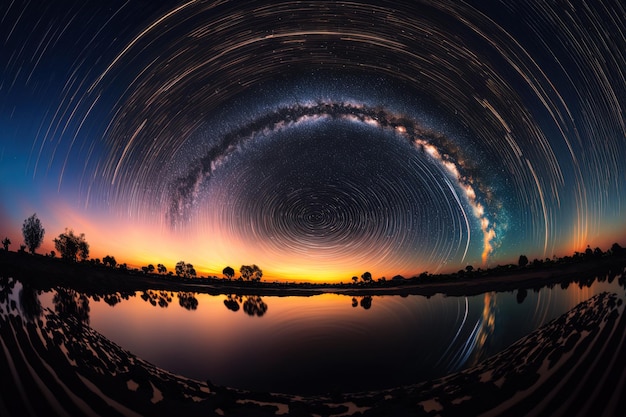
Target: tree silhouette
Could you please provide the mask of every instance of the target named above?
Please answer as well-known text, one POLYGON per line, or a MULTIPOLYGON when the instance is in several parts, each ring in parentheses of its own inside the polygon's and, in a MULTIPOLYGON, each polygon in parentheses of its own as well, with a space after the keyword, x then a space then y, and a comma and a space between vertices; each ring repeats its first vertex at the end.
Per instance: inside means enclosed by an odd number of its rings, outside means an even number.
POLYGON ((189 278, 192 276, 196 276, 196 272, 192 264, 188 263, 183 262, 185 261, 180 261, 176 264, 175 269, 175 271, 176 275, 180 277, 189 278))
POLYGON ((59 251, 63 259, 75 262, 79 256, 82 261, 87 259, 89 255, 89 246, 85 239, 85 235, 82 233, 78 236, 74 235, 73 230, 65 228, 65 233, 60 234, 57 238, 54 239, 55 248, 59 251))
POLYGON ((225 277, 230 280, 234 277, 235 273, 234 269, 232 267, 228 266, 224 268, 222 272, 225 277))
POLYGON ((357 276, 353 276, 352 279, 356 285, 356 282, 357 284, 359 278, 357 276))
POLYGON ((247 265, 242 265, 240 268, 240 273, 242 278, 246 280, 250 280, 252 276, 253 272, 253 270, 251 266, 247 265))
POLYGON ((624 250, 618 243, 613 243, 610 250, 613 256, 620 256, 623 254, 624 250))
POLYGON ((5 251, 7 251, 9 250, 9 246, 11 243, 10 239, 8 237, 4 237, 6 238, 2 241, 2 244, 4 248, 5 251))
POLYGON ((178 277, 183 276, 186 268, 186 263, 183 261, 179 261, 175 266, 175 272, 178 277))
POLYGON ((361 275, 361 279, 365 282, 371 282, 372 280, 372 276, 370 272, 365 272, 361 275))
POLYGON ((242 278, 246 280, 260 281, 262 277, 263 273, 261 269, 257 265, 253 264, 254 265, 242 265, 240 269, 240 273, 242 278))
POLYGON ((260 281, 263 275, 263 273, 262 271, 257 265, 253 264, 252 267, 253 273, 253 277, 251 278, 255 281, 260 281))
POLYGON ((107 265, 113 268, 117 265, 117 262, 113 256, 106 255, 102 260, 102 262, 106 267, 107 265))
POLYGON ((34 254, 36 249, 41 245, 45 233, 45 229, 42 226, 40 221, 35 213, 24 221, 22 228, 22 232, 24 237, 24 241, 30 252, 34 254))
POLYGON ((518 262, 519 267, 523 267, 522 268, 527 266, 529 262, 527 257, 524 255, 520 255, 518 262))
POLYGON ((157 269, 158 273, 163 274, 165 274, 167 272, 167 268, 162 264, 158 264, 157 267, 157 269))

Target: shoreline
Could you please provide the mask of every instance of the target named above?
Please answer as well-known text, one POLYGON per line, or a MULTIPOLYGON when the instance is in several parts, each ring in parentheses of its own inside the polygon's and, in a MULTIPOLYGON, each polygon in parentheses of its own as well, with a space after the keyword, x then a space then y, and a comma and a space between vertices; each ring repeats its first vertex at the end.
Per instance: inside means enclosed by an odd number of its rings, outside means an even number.
POLYGON ((131 270, 126 271, 84 263, 69 263, 57 258, 14 252, 0 251, 0 273, 27 281, 41 288, 64 286, 88 293, 113 292, 130 292, 146 290, 160 290, 204 293, 216 295, 225 294, 271 296, 311 296, 329 293, 348 296, 419 295, 428 297, 438 294, 446 296, 470 296, 491 292, 507 292, 574 283, 586 285, 597 277, 612 279, 626 270, 626 256, 607 256, 597 259, 552 265, 541 268, 519 268, 510 266, 505 270, 500 269, 472 272, 459 277, 447 275, 409 278, 399 282, 392 281, 365 283, 332 284, 253 282, 212 278, 182 278, 175 276, 143 273, 131 270))

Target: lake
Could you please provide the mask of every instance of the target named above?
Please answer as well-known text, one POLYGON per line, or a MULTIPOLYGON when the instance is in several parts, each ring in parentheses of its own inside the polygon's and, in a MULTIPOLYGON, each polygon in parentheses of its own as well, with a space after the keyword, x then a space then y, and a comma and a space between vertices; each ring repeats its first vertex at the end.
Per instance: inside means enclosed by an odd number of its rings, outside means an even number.
POLYGON ((603 277, 583 286, 573 283, 564 288, 560 286, 518 292, 487 293, 470 297, 422 296, 351 296, 330 294, 302 297, 212 295, 199 293, 183 293, 152 290, 123 294, 84 295, 72 290, 59 288, 43 292, 12 278, 0 279, 0 314, 21 314, 24 324, 37 318, 43 309, 49 308, 61 317, 73 316, 125 350, 169 372, 201 381, 210 380, 213 384, 257 391, 310 394, 372 390, 419 382, 467 368, 499 352, 514 342, 596 294, 607 291, 625 295, 617 280, 603 277))

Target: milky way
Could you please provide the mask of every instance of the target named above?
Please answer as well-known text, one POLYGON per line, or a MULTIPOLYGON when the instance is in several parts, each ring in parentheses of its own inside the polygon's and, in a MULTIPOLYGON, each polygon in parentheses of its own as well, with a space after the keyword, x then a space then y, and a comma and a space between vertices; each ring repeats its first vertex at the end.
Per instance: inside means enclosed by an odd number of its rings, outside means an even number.
POLYGON ((17 97, 46 95, 41 105, 33 105, 32 140, 24 145, 29 176, 54 178, 58 190, 70 190, 86 211, 101 207, 130 219, 141 219, 189 239, 191 256, 207 257, 198 241, 209 240, 221 250, 257 257, 249 260, 276 270, 326 270, 340 274, 369 268, 384 275, 492 264, 526 253, 540 258, 578 250, 608 233, 624 232, 625 177, 619 162, 626 160, 624 101, 626 96, 625 11, 620 1, 562 3, 528 2, 279 2, 191 1, 165 7, 128 2, 109 6, 77 3, 63 11, 54 10, 44 16, 34 3, 15 2, 1 7, 4 69, 1 87, 3 119, 19 133, 28 113, 17 97))

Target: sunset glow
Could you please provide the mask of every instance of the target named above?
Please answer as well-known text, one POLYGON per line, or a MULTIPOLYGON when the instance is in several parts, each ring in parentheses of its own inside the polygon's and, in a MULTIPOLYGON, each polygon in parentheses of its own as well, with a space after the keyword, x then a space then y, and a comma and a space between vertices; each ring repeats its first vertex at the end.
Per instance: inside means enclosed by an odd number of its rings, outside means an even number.
POLYGON ((171 271, 179 260, 192 264, 200 275, 220 276, 225 266, 258 265, 270 281, 346 282, 368 270, 375 278, 458 271, 469 265, 485 268, 516 261, 520 254, 539 259, 568 255, 589 246, 607 249, 614 242, 626 243, 626 188, 621 161, 626 160, 626 139, 623 39, 617 41, 608 33, 620 33, 621 6, 611 3, 567 15, 547 4, 497 6, 441 1, 431 3, 331 3, 317 11, 303 5, 193 1, 169 5, 124 3, 106 7, 90 2, 83 9, 77 4, 65 10, 47 10, 46 20, 36 6, 11 3, 2 8, 5 65, 0 82, 0 231, 16 251, 22 243, 21 224, 36 212, 47 232, 39 254, 54 250, 52 240, 67 228, 86 235, 91 259, 111 255, 132 267, 163 264, 171 271), (589 30, 609 23, 615 26, 613 31, 589 30))

